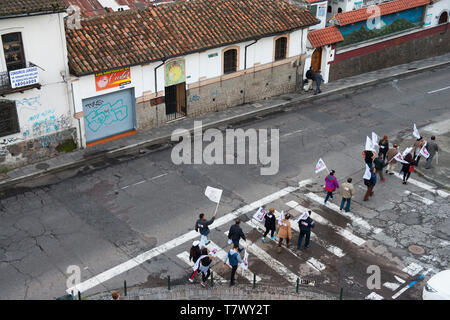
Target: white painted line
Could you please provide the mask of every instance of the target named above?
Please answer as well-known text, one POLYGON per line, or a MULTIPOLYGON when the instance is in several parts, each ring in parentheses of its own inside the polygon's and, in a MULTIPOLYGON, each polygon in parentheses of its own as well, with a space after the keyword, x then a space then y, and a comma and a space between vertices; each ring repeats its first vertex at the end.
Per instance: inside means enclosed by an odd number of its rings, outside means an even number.
MULTIPOLYGON (((187 252, 183 252, 177 255, 177 257, 183 261, 191 267, 194 267, 194 263, 193 262, 189 260, 189 253, 187 252)), ((225 283, 226 281, 225 279, 215 272, 214 273, 214 281, 218 281, 222 283, 225 283)))
MULTIPOLYGON (((198 232, 193 230, 148 251, 147 251, 129 260, 107 270, 68 289, 65 291, 69 294, 73 291, 74 293, 78 293, 78 291, 84 292, 101 284, 123 273, 136 267, 150 259, 166 252, 199 236, 198 232)), ((287 187, 281 190, 223 216, 215 220, 210 229, 216 228, 233 220, 237 217, 241 215, 256 209, 264 205, 301 188, 302 184, 306 184, 312 181, 309 179, 299 183, 299 187, 287 187)))
POLYGON ((395 275, 394 274, 394 278, 399 282, 402 284, 405 283, 405 282, 406 281, 401 278, 395 275))
POLYGON ((131 185, 134 186, 147 182, 148 181, 144 180, 133 184, 131 185))
MULTIPOLYGON (((357 216, 350 212, 345 212, 345 214, 341 212, 338 206, 332 203, 328 202, 325 206, 343 216, 348 218, 354 222, 354 223, 359 225, 367 229, 376 234, 380 233, 383 230, 380 228, 376 228, 372 226, 366 221, 360 217, 357 216)), ((317 202, 320 204, 324 205, 323 201, 325 199, 315 194, 310 192, 310 193, 306 194, 306 196, 312 200, 317 202)))
POLYGON ((384 284, 383 282, 383 286, 393 291, 397 290, 400 286, 402 284, 398 283, 385 282, 384 284))
POLYGON ((404 272, 412 276, 414 276, 418 274, 423 268, 423 267, 413 262, 403 269, 401 270, 404 272))
POLYGON ((164 176, 168 175, 168 173, 164 173, 164 174, 159 175, 149 179, 149 181, 155 180, 164 176))
POLYGON ((311 266, 320 271, 324 270, 326 267, 325 265, 316 259, 312 257, 306 261, 311 266))
POLYGON ((428 270, 421 274, 418 279, 413 281, 408 284, 403 288, 391 297, 393 298, 394 299, 395 299, 405 292, 407 290, 410 288, 419 281, 425 277, 428 273, 432 271, 432 269, 428 269, 428 270))
POLYGON ((366 300, 383 300, 384 298, 376 293, 375 292, 371 292, 368 296, 365 297, 366 300))
POLYGON ((289 133, 287 133, 281 136, 281 137, 285 137, 293 135, 297 133, 299 133, 305 130, 302 129, 300 130, 299 130, 289 133))
POLYGON ((407 195, 411 195, 416 199, 427 205, 430 205, 434 203, 434 201, 421 196, 407 190, 403 192, 407 195))
MULTIPOLYGON (((438 190, 434 187, 425 183, 419 181, 411 178, 409 178, 408 181, 410 183, 417 186, 434 194, 436 194, 440 196, 440 197, 447 198, 449 195, 450 194, 442 190, 438 190)), ((400 179, 403 179, 403 175, 399 174, 400 173, 396 173, 393 175, 400 179)))
POLYGON ((442 88, 436 90, 430 91, 429 90, 428 94, 431 94, 445 90, 450 89, 450 86, 442 88))
MULTIPOLYGON (((316 222, 320 224, 329 226, 335 230, 338 234, 350 241, 359 246, 363 245, 363 244, 367 241, 355 235, 350 231, 341 227, 337 226, 333 224, 328 220, 324 218, 315 212, 311 210, 311 218, 316 222)), ((299 212, 303 212, 307 209, 306 208, 302 206, 297 204, 297 206, 293 208, 299 212)), ((340 250, 343 254, 342 250, 336 247, 338 249, 334 249, 338 251, 340 250)), ((294 204, 291 201, 290 204, 294 204)))
POLYGON ((396 299, 398 297, 407 290, 410 288, 407 286, 406 286, 403 288, 391 297, 393 298, 391 299, 396 299))
MULTIPOLYGON (((220 265, 223 265, 223 261, 224 261, 228 254, 227 252, 218 246, 218 245, 211 241, 206 247, 211 251, 214 249, 217 249, 217 256, 221 261, 220 265)), ((248 269, 246 270, 241 268, 241 272, 242 276, 246 278, 249 282, 253 283, 253 273, 248 269)), ((260 276, 256 276, 256 282, 262 281, 261 280, 260 276)))

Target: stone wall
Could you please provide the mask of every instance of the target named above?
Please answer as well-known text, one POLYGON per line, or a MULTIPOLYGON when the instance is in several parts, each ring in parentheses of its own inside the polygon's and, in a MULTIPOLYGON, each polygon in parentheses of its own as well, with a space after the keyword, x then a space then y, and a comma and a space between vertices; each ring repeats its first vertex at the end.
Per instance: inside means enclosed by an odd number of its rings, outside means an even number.
POLYGON ((71 128, 63 131, 35 138, 24 140, 15 140, 15 141, 4 139, 0 139, 0 168, 2 169, 6 168, 11 169, 27 165, 41 161, 46 160, 59 154, 57 147, 62 143, 68 140, 73 140, 76 144, 77 132, 76 128, 71 128))
POLYGON ((158 127, 166 123, 166 119, 165 108, 165 104, 161 104, 153 106, 152 107, 150 101, 146 101, 142 102, 136 102, 136 113, 137 129, 140 130, 154 128, 158 127))
POLYGON ((373 45, 340 54, 338 49, 335 58, 335 62, 332 63, 330 67, 329 81, 331 81, 356 75, 376 70, 431 57, 444 54, 450 51, 450 29, 446 30, 449 24, 419 32, 417 34, 405 36, 373 45), (435 33, 429 34, 433 31, 435 33))

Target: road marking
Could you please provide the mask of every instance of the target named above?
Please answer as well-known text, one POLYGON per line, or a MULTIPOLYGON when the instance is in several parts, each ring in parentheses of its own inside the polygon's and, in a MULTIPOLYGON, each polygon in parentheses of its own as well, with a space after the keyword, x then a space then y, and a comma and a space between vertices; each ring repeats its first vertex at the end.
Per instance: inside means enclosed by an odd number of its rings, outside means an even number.
POLYGON ((297 133, 299 133, 305 130, 302 129, 300 130, 299 130, 289 133, 287 133, 281 136, 281 137, 285 137, 293 135, 297 133))
MULTIPOLYGON (((350 231, 341 227, 337 226, 333 224, 328 220, 324 218, 315 212, 311 210, 311 217, 314 221, 323 225, 325 225, 329 226, 335 230, 338 234, 350 241, 359 246, 363 245, 363 244, 367 241, 355 235, 350 231)), ((298 205, 294 208, 297 210, 301 212, 303 212, 307 209, 302 206, 297 204, 298 205)))
POLYGON ((403 192, 407 195, 411 195, 416 199, 427 205, 430 205, 434 203, 434 201, 426 198, 414 193, 407 190, 403 192))
MULTIPOLYGON (((69 295, 73 291, 75 295, 79 291, 84 292, 101 284, 125 272, 138 266, 146 261, 166 252, 184 243, 199 237, 199 233, 192 230, 155 248, 149 250, 133 258, 107 270, 76 285, 66 290, 69 295)), ((278 199, 290 193, 299 189, 306 184, 311 183, 311 179, 300 181, 298 187, 287 187, 250 204, 242 207, 215 220, 210 229, 216 228, 233 220, 241 215, 256 209, 262 206, 278 199)))
MULTIPOLYGON (((250 243, 250 244, 246 246, 247 250, 252 253, 266 264, 272 269, 285 278, 288 282, 292 283, 296 283, 297 279, 301 277, 298 276, 285 267, 282 263, 275 259, 254 243, 250 243)), ((240 242, 241 246, 245 247, 245 243, 242 239, 240 242)))
MULTIPOLYGON (((449 195, 450 194, 442 190, 438 190, 434 187, 427 184, 411 178, 407 180, 409 181, 408 182, 417 186, 430 192, 438 195, 444 198, 447 198, 449 195)), ((400 179, 403 179, 403 175, 399 174, 400 173, 396 173, 393 175, 400 179)))
POLYGON ((450 86, 442 88, 436 90, 430 91, 429 90, 428 94, 431 94, 445 90, 450 89, 450 86))
MULTIPOLYGON (((179 254, 178 253, 177 257, 186 263, 191 267, 193 268, 194 267, 194 263, 193 262, 189 260, 189 253, 187 252, 183 252, 179 254)), ((227 282, 226 281, 225 279, 215 272, 214 273, 214 280, 223 283, 227 282)))
POLYGON ((165 173, 151 178, 148 180, 143 180, 126 186, 119 188, 122 190, 126 189, 132 186, 136 186, 144 183, 150 181, 152 181, 167 175, 169 173, 165 173))
POLYGON ((336 212, 342 216, 346 217, 353 221, 354 223, 359 225, 371 231, 376 234, 380 233, 383 230, 380 228, 376 228, 372 226, 366 221, 350 212, 347 212, 344 214, 341 212, 338 206, 332 203, 328 202, 326 205, 323 203, 324 199, 316 194, 310 192, 310 193, 306 194, 306 196, 312 200, 324 205, 330 209, 336 212))
POLYGON ((401 278, 395 275, 394 274, 394 278, 399 282, 402 284, 405 283, 405 282, 406 281, 401 278))
MULTIPOLYGON (((311 230, 311 239, 316 242, 321 246, 325 248, 326 250, 340 258, 341 257, 345 256, 345 254, 342 249, 339 248, 330 244, 318 236, 313 232, 311 230)), ((301 213, 303 213, 306 209, 298 204, 298 203, 294 201, 289 201, 291 202, 286 203, 287 205, 301 213)), ((299 227, 297 223, 293 223, 291 226, 295 231, 300 232, 300 231, 299 227)), ((277 218, 279 217, 279 213, 277 211, 276 214, 277 218)))
POLYGON ((307 263, 316 269, 320 271, 324 270, 326 267, 325 265, 316 259, 312 257, 311 258, 307 260, 307 263))
POLYGON ((383 282, 383 286, 393 291, 397 290, 400 286, 402 284, 398 283, 385 282, 384 284, 383 282))
POLYGON ((365 297, 366 300, 383 300, 384 298, 376 293, 375 292, 371 292, 368 296, 365 297))
POLYGON ((164 176, 168 175, 168 173, 164 173, 164 174, 159 175, 149 179, 149 181, 155 180, 164 176))
POLYGON ((414 276, 420 272, 423 268, 423 267, 413 262, 403 269, 401 270, 404 272, 412 276, 414 276))
POLYGON ((391 297, 394 299, 396 299, 397 298, 407 290, 424 278, 428 273, 432 271, 432 269, 430 268, 419 276, 418 279, 411 282, 410 283, 395 294, 391 297))
MULTIPOLYGON (((228 255, 228 253, 213 242, 211 241, 206 247, 211 251, 215 249, 217 249, 217 255, 222 262, 221 264, 223 264, 223 262, 228 255)), ((253 282, 253 273, 248 269, 246 270, 241 268, 240 267, 242 276, 246 278, 249 282, 253 282)), ((256 282, 262 281, 261 280, 260 276, 256 276, 256 282)), ((232 267, 228 265, 230 268, 232 267)), ((228 234, 228 232, 225 233, 228 234)))

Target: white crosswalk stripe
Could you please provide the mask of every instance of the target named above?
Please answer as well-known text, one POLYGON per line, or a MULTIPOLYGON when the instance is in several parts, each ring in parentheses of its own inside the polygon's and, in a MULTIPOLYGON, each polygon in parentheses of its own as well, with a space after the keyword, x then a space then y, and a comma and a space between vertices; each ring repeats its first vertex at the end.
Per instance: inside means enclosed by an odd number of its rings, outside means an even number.
MULTIPOLYGON (((350 231, 341 227, 337 226, 333 224, 328 220, 324 218, 315 212, 311 210, 311 217, 314 221, 323 225, 325 225, 329 226, 335 230, 337 234, 338 234, 350 241, 359 246, 363 245, 363 244, 367 241, 355 235, 350 231)), ((303 212, 307 209, 297 204, 296 209, 297 210, 301 212, 303 212)))
POLYGON ((419 265, 418 264, 413 262, 403 269, 401 270, 404 272, 412 276, 414 276, 418 274, 422 269, 423 271, 423 267, 419 265))
POLYGON ((416 199, 427 205, 430 205, 434 203, 434 201, 421 196, 407 190, 406 190, 403 192, 407 195, 412 195, 414 199, 416 199))
MULTIPOLYGON (((432 193, 435 194, 439 195, 440 197, 447 198, 449 195, 450 194, 442 190, 440 190, 435 187, 429 185, 425 183, 419 181, 409 177, 408 182, 432 193)), ((403 175, 399 173, 396 173, 393 175, 400 179, 403 179, 403 175)))
MULTIPOLYGON (((227 252, 219 247, 218 245, 211 241, 206 247, 211 251, 215 249, 217 249, 217 257, 223 262, 227 256, 227 252)), ((241 270, 241 275, 251 282, 253 281, 253 273, 248 269, 246 270, 239 267, 237 268, 241 270)), ((262 281, 261 280, 260 276, 256 276, 256 282, 262 281)))
POLYGON ((400 287, 401 283, 394 283, 390 282, 386 282, 382 284, 384 285, 383 286, 393 291, 397 290, 400 287))
POLYGON ((354 222, 354 223, 359 225, 364 228, 376 234, 381 232, 382 230, 381 228, 377 228, 372 226, 366 221, 360 217, 357 216, 350 212, 345 212, 345 214, 341 212, 338 206, 332 203, 328 202, 324 205, 324 198, 321 197, 311 192, 305 195, 310 199, 331 209, 341 215, 348 218, 354 222))
MULTIPOLYGON (((194 263, 190 260, 189 259, 189 253, 185 251, 177 255, 177 257, 187 264, 191 267, 194 267, 194 263)), ((214 281, 218 281, 222 283, 225 283, 226 281, 225 279, 215 272, 214 273, 214 281)))
POLYGON ((365 297, 366 300, 383 300, 384 298, 376 293, 375 292, 371 292, 368 296, 365 297))

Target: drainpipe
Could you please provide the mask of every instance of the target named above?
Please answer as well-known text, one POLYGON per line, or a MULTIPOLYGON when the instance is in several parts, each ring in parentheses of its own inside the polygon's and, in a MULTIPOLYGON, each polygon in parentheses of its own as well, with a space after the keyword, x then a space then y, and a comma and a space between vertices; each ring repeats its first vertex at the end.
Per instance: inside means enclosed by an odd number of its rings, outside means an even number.
MULTIPOLYGON (((257 40, 253 40, 255 41, 245 46, 244 59, 244 70, 248 69, 247 68, 247 49, 250 45, 251 46, 256 43, 259 39, 255 39, 257 40)), ((245 104, 245 95, 246 91, 244 87, 243 98, 243 104, 245 104)))
MULTIPOLYGON (((156 98, 158 93, 157 80, 157 69, 164 65, 166 60, 164 59, 163 59, 161 64, 157 66, 154 70, 154 77, 155 85, 154 83, 155 92, 156 98)), ((159 125, 158 118, 158 107, 156 104, 156 127, 160 126, 159 125)))

